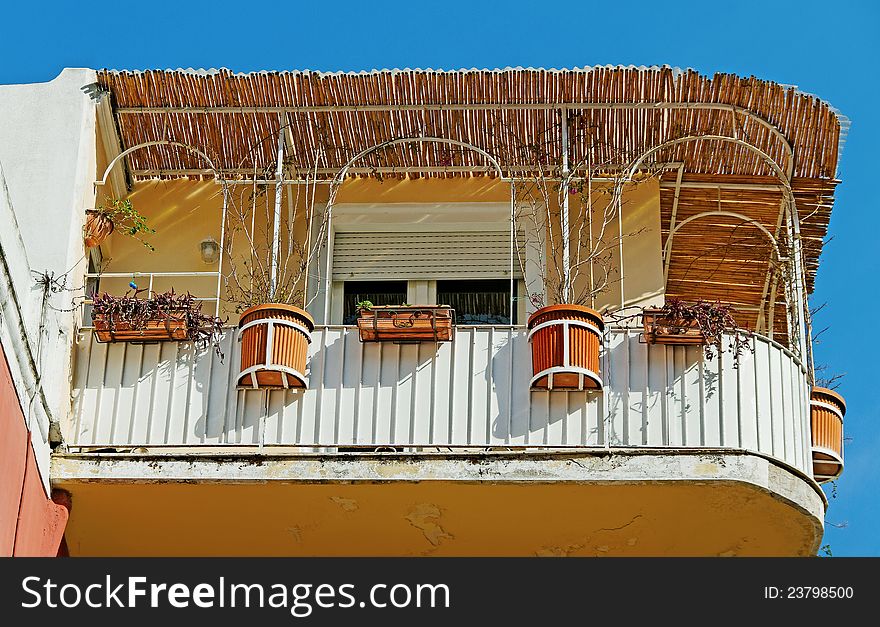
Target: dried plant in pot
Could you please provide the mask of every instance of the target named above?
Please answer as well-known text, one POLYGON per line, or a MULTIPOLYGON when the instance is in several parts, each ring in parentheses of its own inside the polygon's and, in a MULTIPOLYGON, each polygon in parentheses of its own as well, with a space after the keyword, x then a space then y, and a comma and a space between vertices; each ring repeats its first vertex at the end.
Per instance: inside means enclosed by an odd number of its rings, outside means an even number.
POLYGON ((364 342, 375 342, 388 341, 396 343, 442 342, 452 341, 454 333, 454 310, 445 305, 390 305, 374 306, 370 301, 363 301, 357 304, 359 314, 357 322, 360 340, 364 342))
POLYGON ((655 307, 645 308, 642 313, 644 340, 650 344, 687 345, 701 345, 705 347, 705 355, 707 359, 713 359, 716 352, 722 352, 725 336, 731 337, 729 346, 737 360, 744 349, 750 349, 751 345, 747 334, 738 327, 733 315, 734 310, 731 306, 715 302, 699 301, 692 303, 670 298, 663 307, 655 307))
MULTIPOLYGON (((566 164, 556 162, 557 147, 551 142, 548 146, 521 145, 522 154, 531 156, 529 173, 514 184, 514 233, 525 240, 514 242, 521 272, 527 286, 540 286, 540 291, 528 295, 535 310, 528 319, 528 336, 532 354, 532 373, 530 388, 538 390, 602 390, 600 356, 605 325, 597 303, 613 287, 620 284, 619 251, 625 240, 641 231, 621 232, 621 207, 625 206, 624 190, 648 180, 650 175, 632 181, 627 172, 628 156, 612 146, 594 147, 595 153, 588 152, 582 162, 566 164), (604 154, 606 161, 591 160, 591 156, 604 154)), ((579 140, 591 146, 590 126, 576 126, 571 118, 568 126, 584 136, 579 140)))
POLYGON ((202 303, 189 294, 177 294, 173 291, 141 297, 144 290, 138 290, 119 296, 103 293, 96 296, 93 302, 93 317, 96 337, 99 342, 130 342, 191 341, 201 348, 212 346, 221 358, 220 339, 224 322, 219 317, 203 314, 202 303))
MULTIPOLYGON (((271 187, 254 182, 248 185, 223 185, 226 230, 222 247, 224 254, 223 276, 226 288, 226 301, 240 313, 238 336, 240 347, 240 369, 236 385, 246 389, 303 389, 308 387, 306 371, 315 322, 307 311, 306 290, 310 260, 316 257, 326 232, 326 216, 315 202, 314 185, 296 185, 283 192, 270 193, 271 187), (279 216, 282 193, 296 194, 289 201, 284 220, 279 216), (306 224, 307 238, 297 237, 296 226, 306 224)), ((255 178, 263 178, 263 174, 255 173, 255 178)))

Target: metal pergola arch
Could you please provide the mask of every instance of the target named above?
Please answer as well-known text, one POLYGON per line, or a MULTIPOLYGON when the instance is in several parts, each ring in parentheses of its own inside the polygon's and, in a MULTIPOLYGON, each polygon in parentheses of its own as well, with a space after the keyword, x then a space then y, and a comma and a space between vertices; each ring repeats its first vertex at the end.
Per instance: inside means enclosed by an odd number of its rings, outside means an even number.
MULTIPOLYGON (((811 327, 806 301, 806 279, 803 273, 803 264, 800 240, 800 223, 796 201, 791 185, 791 172, 793 168, 793 152, 785 170, 764 151, 743 139, 721 135, 689 135, 664 142, 647 150, 633 161, 624 180, 631 180, 641 165, 648 157, 662 150, 682 143, 700 141, 716 141, 730 143, 740 146, 752 152, 762 159, 773 171, 785 196, 785 202, 782 208, 789 222, 790 235, 789 239, 794 247, 792 252, 795 300, 797 315, 796 324, 798 333, 797 342, 800 355, 806 355, 811 377, 813 370, 812 352, 808 336, 811 327)), ((663 247, 664 255, 664 280, 668 266, 667 251, 671 251, 671 240, 677 229, 674 220, 670 223, 670 232, 663 247)), ((778 256, 777 236, 770 236, 778 256)))
MULTIPOLYGON (((794 260, 797 265, 795 290, 798 303, 800 329, 798 341, 802 350, 810 351, 806 336, 810 324, 805 312, 805 283, 799 236, 800 227, 795 198, 791 186, 791 175, 794 166, 793 149, 782 133, 775 125, 748 109, 730 105, 707 103, 565 103, 560 105, 522 106, 526 108, 558 109, 565 113, 570 110, 607 109, 640 109, 661 108, 684 109, 694 108, 729 111, 735 122, 738 115, 746 116, 758 122, 783 144, 787 163, 784 168, 777 163, 765 152, 741 138, 722 135, 700 135, 677 138, 650 148, 632 162, 627 171, 626 179, 630 181, 647 159, 658 151, 687 141, 720 141, 734 143, 751 151, 769 165, 780 182, 787 201, 784 208, 795 249, 794 260)), ((329 184, 333 190, 330 194, 330 200, 358 160, 384 147, 407 143, 432 142, 458 146, 482 155, 489 163, 502 181, 515 181, 512 176, 504 177, 504 169, 498 159, 483 149, 470 143, 443 137, 419 136, 397 138, 380 143, 361 151, 349 160, 333 177, 329 184)), ((110 171, 123 158, 138 149, 156 145, 167 145, 180 147, 202 157, 210 167, 216 182, 225 183, 211 159, 201 150, 180 142, 164 140, 143 143, 125 150, 112 160, 100 181, 96 181, 96 186, 105 184, 110 171)), ((577 178, 578 167, 567 172, 568 142, 563 138, 563 181, 577 178)), ((671 223, 669 236, 663 247, 665 267, 667 266, 672 235, 679 229, 671 223)), ((515 193, 511 184, 511 231, 514 232, 513 215, 515 208, 515 193)), ((297 184, 302 181, 288 181, 282 176, 273 181, 276 185, 297 184)), ((325 295, 325 316, 329 315, 329 290, 325 295)), ((502 108, 517 108, 517 105, 498 105, 502 108)), ((325 279, 325 290, 330 279, 329 274, 325 279)), ((511 307, 515 291, 511 288, 511 307)), ((327 209, 332 216, 332 201, 327 209)), ((224 189, 224 223, 226 201, 224 189)), ((491 104, 476 108, 492 108, 491 104)), ((515 246, 511 235, 511 249, 515 246)), ((400 107, 388 107, 389 111, 400 107)), ((778 249, 773 236, 774 248, 778 249)), ((668 274, 664 270, 664 281, 668 274)), ((221 225, 221 238, 224 229, 221 225)))

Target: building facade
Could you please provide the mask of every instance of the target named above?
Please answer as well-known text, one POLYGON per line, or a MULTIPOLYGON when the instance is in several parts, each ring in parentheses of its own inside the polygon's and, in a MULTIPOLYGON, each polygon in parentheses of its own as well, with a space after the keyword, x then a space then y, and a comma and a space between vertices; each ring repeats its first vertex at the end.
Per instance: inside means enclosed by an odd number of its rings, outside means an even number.
POLYGON ((819 547, 827 503, 819 484, 841 473, 844 401, 814 376, 808 304, 831 211, 845 120, 816 97, 770 82, 668 68, 599 67, 569 70, 378 71, 366 73, 66 70, 49 84, 0 87, 4 284, 3 339, 9 456, 4 454, 3 529, 11 554, 147 555, 814 555, 819 547))

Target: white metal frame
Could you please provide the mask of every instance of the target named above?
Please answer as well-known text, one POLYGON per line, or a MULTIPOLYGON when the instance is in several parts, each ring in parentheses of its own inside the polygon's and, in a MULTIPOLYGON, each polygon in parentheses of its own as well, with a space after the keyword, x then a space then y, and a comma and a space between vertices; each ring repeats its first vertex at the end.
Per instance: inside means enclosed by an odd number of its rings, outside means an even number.
MULTIPOLYGON (((721 216, 735 218, 760 230, 770 241, 773 247, 777 261, 782 264, 789 261, 789 257, 783 257, 780 253, 777 238, 761 223, 740 213, 720 210, 707 211, 691 216, 675 225, 675 213, 673 212, 670 224, 675 226, 670 231, 663 248, 664 271, 663 276, 664 286, 667 282, 671 258, 671 248, 674 234, 682 227, 690 222, 701 218, 713 216, 721 216)), ((764 307, 763 301, 766 296, 768 287, 771 288, 771 306, 769 312, 769 322, 766 326, 770 338, 772 339, 774 334, 773 325, 773 312, 775 308, 775 295, 777 282, 775 277, 771 287, 769 281, 765 281, 764 293, 761 304, 758 310, 757 326, 761 324, 764 307)), ((789 326, 789 334, 791 320, 787 319, 789 326)))
POLYGON ((844 415, 838 407, 832 404, 821 401, 811 399, 810 403, 812 407, 813 406, 820 407, 831 411, 839 418, 842 424, 844 419, 844 415))
MULTIPOLYGON (((192 146, 179 142, 167 140, 162 140, 141 143, 118 153, 107 166, 101 179, 94 182, 94 187, 106 186, 107 179, 116 164, 129 154, 141 149, 152 146, 163 145, 179 147, 199 156, 210 166, 210 170, 216 182, 222 182, 219 172, 211 159, 202 151, 192 146)), ((222 272, 224 256, 225 231, 228 200, 227 190, 224 185, 220 232, 220 248, 218 260, 216 295, 214 299, 216 303, 215 310, 215 316, 219 316, 220 306, 220 295, 222 283, 222 272)), ((150 274, 150 288, 152 288, 152 276, 172 276, 176 274, 187 274, 194 275, 204 273, 132 273, 135 275, 150 274)), ((106 273, 102 276, 108 277, 111 275, 106 273)), ((130 276, 127 272, 122 276, 130 276)))
MULTIPOLYGON (((222 276, 219 271, 196 271, 192 272, 113 272, 85 273, 84 279, 135 279, 139 277, 148 277, 148 281, 147 292, 148 296, 154 295, 154 279, 157 277, 207 277, 222 276)), ((220 300, 219 291, 214 297, 195 297, 194 301, 215 302, 215 316, 219 315, 220 300)), ((87 298, 83 300, 83 304, 93 304, 93 299, 87 298)))
POLYGON ((820 453, 829 456, 831 459, 825 459, 813 460, 814 465, 818 460, 818 463, 823 464, 833 465, 837 467, 835 474, 818 474, 814 472, 814 478, 818 483, 822 483, 836 479, 842 474, 844 467, 844 462, 841 456, 834 451, 823 447, 818 447, 812 446, 810 450, 814 453, 820 453))
MULTIPOLYGON (((794 164, 793 149, 782 132, 772 123, 747 108, 715 103, 569 103, 526 104, 490 103, 481 104, 329 106, 307 107, 188 107, 118 108, 116 114, 163 113, 276 113, 280 115, 282 129, 290 127, 289 113, 306 113, 358 111, 384 111, 389 112, 447 110, 475 111, 480 110, 559 110, 562 116, 563 181, 567 182, 576 172, 568 172, 568 137, 567 118, 569 111, 598 110, 708 110, 730 112, 732 119, 733 134, 737 135, 737 116, 748 118, 763 126, 783 148, 787 162, 784 170, 764 151, 736 136, 716 135, 689 136, 666 141, 646 151, 632 162, 623 181, 629 181, 644 161, 660 150, 691 141, 718 141, 734 143, 753 152, 771 167, 781 182, 787 201, 788 228, 793 242, 794 280, 793 295, 797 305, 797 344, 801 353, 807 355, 812 365, 812 353, 808 335, 810 331, 809 313, 806 309, 806 285, 801 254, 799 218, 791 185, 794 164)), ((345 179, 356 161, 378 150, 394 145, 422 142, 444 143, 472 150, 487 159, 489 166, 469 166, 467 170, 494 169, 502 182, 516 180, 503 175, 502 165, 491 154, 472 144, 448 138, 424 136, 396 138, 370 147, 353 156, 334 176, 331 182, 330 202, 326 206, 328 227, 324 305, 324 320, 329 322, 331 285, 330 265, 331 261, 333 192, 345 179)), ((110 171, 123 157, 137 149, 153 145, 168 145, 181 147, 205 158, 218 181, 217 169, 204 152, 180 142, 162 140, 140 144, 117 155, 109 165, 98 185, 103 185, 110 171)), ((281 185, 296 183, 284 179, 281 168, 284 146, 282 133, 278 149, 278 166, 275 180, 277 197, 281 185)), ((621 306, 625 305, 622 249, 621 252, 621 306)), ((511 184, 511 231, 514 227, 514 190, 511 184)), ((570 288, 568 264, 564 263, 566 293, 570 288)), ((563 259, 568 257, 568 239, 564 238, 563 259)), ((671 224, 666 250, 676 228, 671 224)), ((676 198, 683 168, 679 165, 676 198)), ((567 211, 563 210, 563 223, 567 222, 567 211)), ((617 189, 618 203, 623 189, 617 189)), ((224 224, 226 202, 224 193, 224 224)))
MULTIPOLYGON (((793 170, 793 151, 787 141, 783 140, 787 148, 788 162, 785 170, 764 151, 743 139, 722 135, 691 135, 664 142, 647 150, 635 159, 629 167, 624 181, 631 180, 643 162, 657 152, 679 144, 697 141, 716 141, 735 144, 750 151, 762 159, 771 169, 780 182, 784 197, 784 209, 788 219, 789 239, 792 243, 792 253, 794 282, 793 289, 793 298, 796 308, 796 320, 790 321, 790 331, 796 328, 797 336, 793 344, 797 346, 800 353, 807 356, 811 374, 814 369, 810 338, 811 326, 806 300, 806 278, 804 274, 800 236, 799 216, 795 198, 791 185, 793 170)), ((766 120, 766 125, 778 136, 782 133, 766 120)), ((671 240, 675 228, 675 224, 670 224, 670 233, 667 240, 671 240)), ((614 190, 619 197, 621 190, 614 190)), ((771 235, 771 240, 775 242, 775 237, 771 235)), ((663 251, 667 250, 666 244, 663 251)))
POLYGON ((110 173, 116 164, 129 154, 146 147, 161 145, 173 146, 182 148, 199 156, 205 160, 210 167, 210 171, 214 173, 216 179, 218 171, 210 158, 202 151, 185 143, 167 140, 159 140, 157 141, 145 142, 124 150, 114 157, 105 170, 102 178, 94 182, 94 186, 104 186, 110 173))

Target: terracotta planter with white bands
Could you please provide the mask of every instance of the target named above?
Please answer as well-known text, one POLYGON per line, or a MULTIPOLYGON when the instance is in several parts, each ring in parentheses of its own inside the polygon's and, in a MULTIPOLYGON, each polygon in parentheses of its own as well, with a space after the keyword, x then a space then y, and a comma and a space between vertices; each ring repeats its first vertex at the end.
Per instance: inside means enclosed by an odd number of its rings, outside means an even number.
POLYGON ((540 309, 532 314, 528 319, 529 338, 532 354, 533 375, 530 386, 536 389, 559 390, 578 390, 601 389, 602 385, 599 369, 599 355, 604 325, 601 314, 587 307, 578 305, 551 305, 540 309))

